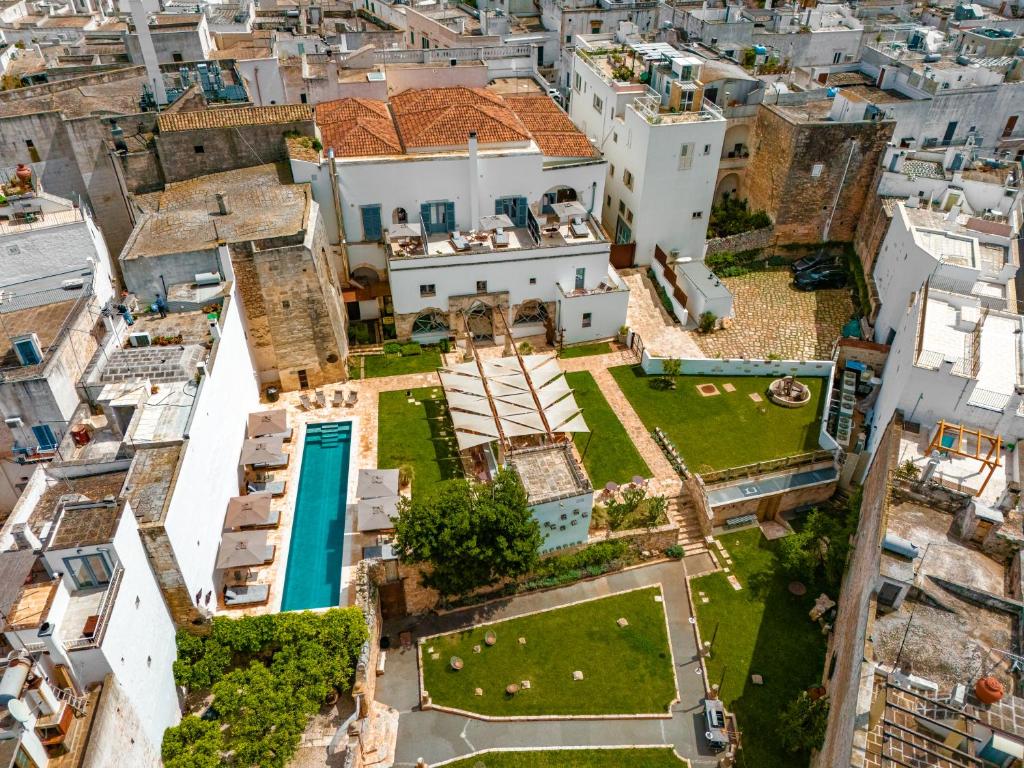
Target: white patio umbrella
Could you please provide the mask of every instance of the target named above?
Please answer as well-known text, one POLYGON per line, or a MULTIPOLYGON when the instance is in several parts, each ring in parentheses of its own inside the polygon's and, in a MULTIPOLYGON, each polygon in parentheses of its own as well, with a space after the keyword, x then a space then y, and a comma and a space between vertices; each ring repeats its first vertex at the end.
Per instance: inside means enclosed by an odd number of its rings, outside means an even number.
POLYGON ((357 529, 361 532, 389 529, 394 527, 394 519, 398 517, 398 508, 399 496, 392 496, 360 500, 357 506, 357 529))
POLYGON ((225 521, 225 528, 238 528, 249 526, 264 525, 268 523, 271 513, 271 502, 272 494, 268 492, 259 492, 243 496, 237 496, 229 499, 225 521))
POLYGON ((284 455, 283 438, 270 436, 251 438, 244 441, 240 458, 240 464, 244 465, 257 464, 272 464, 280 461, 284 455))
POLYGON ((282 433, 288 431, 288 415, 286 409, 276 409, 274 410, 250 413, 248 417, 248 437, 251 438, 282 433))
POLYGON ((484 231, 492 231, 501 228, 511 229, 515 226, 510 217, 505 214, 495 214, 481 217, 479 221, 479 228, 484 231))
POLYGON ((397 496, 399 492, 399 469, 364 469, 359 471, 357 486, 357 496, 362 499, 373 499, 385 497, 397 496))
POLYGON ((274 546, 267 543, 267 531, 240 531, 224 533, 216 562, 216 569, 246 568, 261 565, 272 559, 274 552, 274 546))

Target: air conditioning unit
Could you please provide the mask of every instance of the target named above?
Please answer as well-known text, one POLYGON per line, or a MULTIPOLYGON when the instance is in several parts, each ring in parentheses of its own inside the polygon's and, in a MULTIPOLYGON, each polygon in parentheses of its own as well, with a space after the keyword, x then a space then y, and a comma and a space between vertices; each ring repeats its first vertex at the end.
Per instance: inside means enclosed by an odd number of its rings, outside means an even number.
POLYGON ((152 345, 152 340, 150 334, 147 332, 136 332, 129 335, 129 342, 132 347, 147 347, 152 345))
POLYGON ((220 274, 216 272, 207 272, 203 273, 199 273, 195 274, 195 284, 198 286, 205 286, 218 285, 221 281, 220 274))

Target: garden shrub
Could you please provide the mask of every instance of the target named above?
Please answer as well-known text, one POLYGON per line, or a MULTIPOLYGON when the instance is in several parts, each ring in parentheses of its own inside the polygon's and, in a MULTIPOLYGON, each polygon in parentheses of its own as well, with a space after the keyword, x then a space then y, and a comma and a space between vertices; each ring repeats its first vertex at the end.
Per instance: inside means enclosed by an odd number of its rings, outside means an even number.
POLYGON ((666 311, 674 322, 679 322, 674 310, 671 300, 666 290, 658 280, 653 269, 649 268, 647 272, 648 277, 653 284, 659 296, 661 302, 666 311))
POLYGON ((445 354, 450 351, 450 343, 448 338, 442 338, 438 343, 438 348, 440 353, 445 354))
POLYGON ((712 207, 709 219, 708 230, 708 238, 714 238, 726 237, 771 226, 772 221, 765 211, 750 211, 746 200, 730 197, 725 199, 719 204, 712 207))
POLYGON ((717 317, 713 312, 705 311, 699 317, 698 323, 699 329, 702 333, 709 333, 714 330, 717 321, 717 317))
POLYGON ((415 342, 405 344, 401 348, 401 355, 404 357, 420 355, 422 351, 421 345, 415 342))
POLYGON ((672 545, 665 549, 665 556, 675 559, 681 559, 684 555, 684 551, 683 547, 677 544, 678 545, 672 545))
POLYGON ((383 346, 383 351, 385 355, 398 355, 402 353, 402 346, 399 342, 393 341, 388 341, 383 346))
POLYGON ((202 719, 191 714, 165 733, 162 748, 163 763, 170 768, 211 768, 229 761, 240 766, 285 767, 293 755, 309 719, 318 712, 331 693, 350 689, 361 648, 368 638, 365 620, 358 608, 344 608, 319 613, 293 612, 235 619, 214 617, 209 635, 196 636, 183 629, 177 634, 178 658, 174 664, 175 682, 193 694, 212 693, 211 706, 202 719))

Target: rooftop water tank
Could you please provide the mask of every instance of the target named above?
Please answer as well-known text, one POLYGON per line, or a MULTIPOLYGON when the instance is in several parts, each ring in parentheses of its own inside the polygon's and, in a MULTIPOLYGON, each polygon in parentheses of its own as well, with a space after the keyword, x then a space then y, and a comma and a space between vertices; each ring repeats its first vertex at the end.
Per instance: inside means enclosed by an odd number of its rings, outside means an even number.
POLYGON ((766 47, 762 45, 753 45, 753 49, 756 55, 765 55, 769 52, 766 47))
POLYGON ((897 554, 912 560, 920 556, 920 551, 918 547, 908 540, 890 533, 886 533, 882 543, 882 549, 897 554))

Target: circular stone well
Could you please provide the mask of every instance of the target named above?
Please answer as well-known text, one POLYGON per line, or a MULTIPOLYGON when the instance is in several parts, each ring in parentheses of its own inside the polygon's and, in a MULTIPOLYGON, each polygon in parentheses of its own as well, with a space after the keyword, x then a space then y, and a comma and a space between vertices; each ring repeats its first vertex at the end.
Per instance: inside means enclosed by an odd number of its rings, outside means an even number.
POLYGON ((768 389, 768 396, 773 403, 787 408, 798 408, 810 402, 812 393, 808 387, 791 376, 787 376, 771 382, 768 389))

